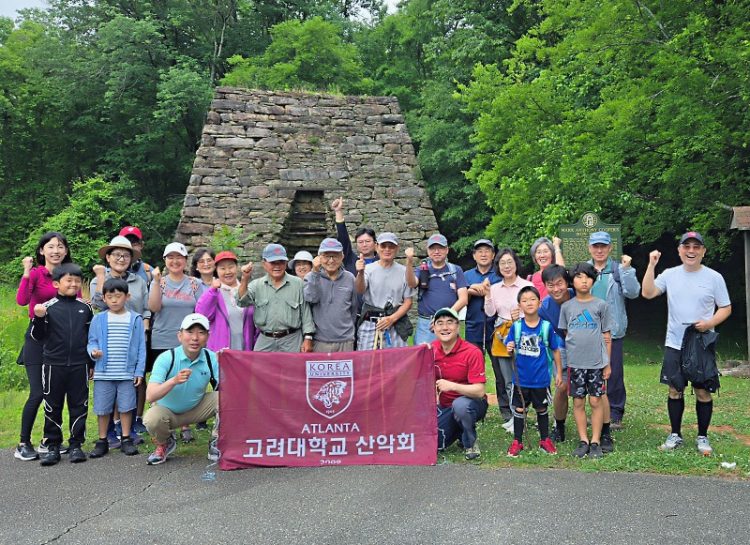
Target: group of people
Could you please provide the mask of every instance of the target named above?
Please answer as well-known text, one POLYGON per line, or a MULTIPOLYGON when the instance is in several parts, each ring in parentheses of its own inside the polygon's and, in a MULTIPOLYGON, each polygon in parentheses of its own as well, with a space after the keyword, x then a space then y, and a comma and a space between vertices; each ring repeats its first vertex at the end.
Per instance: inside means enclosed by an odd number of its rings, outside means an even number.
MULTIPOLYGON (((359 227, 351 242, 343 214, 343 198, 332 202, 337 236, 322 240, 315 257, 303 250, 290 259, 282 244, 267 244, 262 253, 263 276, 253 279, 253 263, 242 265, 232 251, 196 250, 188 273, 189 251, 178 241, 164 247, 164 273, 142 261, 143 237, 138 227, 128 226, 98 251, 103 264, 94 266, 90 305, 81 299, 82 270, 72 263, 67 241, 61 233, 47 233, 40 240, 34 257, 26 257, 17 296, 18 305, 29 305, 30 324, 19 360, 26 366, 31 391, 22 416, 20 440, 14 455, 21 460, 41 459, 42 465, 56 465, 64 452, 61 409, 67 396, 70 425, 69 458, 72 463, 103 456, 116 447, 127 455, 137 454, 142 433, 150 434, 156 446, 147 463, 162 464, 176 448, 178 432, 184 442, 192 440, 191 426, 215 417, 207 457, 217 460, 218 398, 215 388, 220 378, 216 352, 224 348, 276 352, 340 352, 405 347, 413 334, 414 344, 430 343, 435 359, 440 450, 459 440, 467 459, 480 457, 476 426, 488 411, 484 357, 489 354, 495 379, 499 411, 513 439, 506 453, 513 458, 522 454, 528 407, 536 411, 540 449, 555 455, 557 442, 565 441, 568 397, 572 397, 578 441, 574 456, 597 458, 614 449, 611 431, 621 427, 626 405, 622 343, 627 327, 626 298, 636 298, 642 290, 628 256, 613 261, 610 234, 598 231, 589 238, 590 261, 566 270, 559 239, 540 238, 531 247, 531 257, 538 270, 522 279, 520 258, 512 248, 498 248, 487 238, 473 243, 474 267, 465 271, 448 261, 449 243, 439 232, 427 239, 427 259, 417 263, 414 248, 405 248, 405 265, 397 261, 401 242, 396 234, 359 227), (88 456, 83 450, 89 379, 94 383, 94 410, 98 419, 98 438, 88 456), (44 437, 36 450, 31 442, 31 428, 42 400, 45 414, 44 437), (416 296, 417 303, 416 329, 408 316, 416 296), (585 404, 587 397, 592 413, 589 433, 585 404), (460 338, 460 322, 465 311, 465 339, 460 338), (549 407, 553 407, 554 429, 549 429, 549 407)), ((682 236, 677 249, 683 264, 654 277, 659 254, 653 251, 643 281, 644 298, 668 294, 669 318, 662 382, 669 385, 668 409, 673 431, 661 447, 667 451, 682 445, 681 424, 686 380, 679 380, 682 335, 688 323, 701 332, 713 329, 732 313, 722 276, 701 264, 706 249, 701 234, 690 232, 682 236)), ((697 449, 706 456, 712 453, 707 434, 712 412, 711 395, 719 386, 717 381, 694 383, 698 421, 697 449)))

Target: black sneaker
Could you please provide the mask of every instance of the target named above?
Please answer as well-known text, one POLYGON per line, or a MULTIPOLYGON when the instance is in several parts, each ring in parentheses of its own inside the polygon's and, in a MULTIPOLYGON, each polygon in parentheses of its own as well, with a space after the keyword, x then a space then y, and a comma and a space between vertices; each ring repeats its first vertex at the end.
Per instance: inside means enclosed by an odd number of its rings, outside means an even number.
POLYGON ((592 442, 589 447, 588 457, 594 459, 599 459, 603 457, 603 451, 601 447, 598 443, 594 443, 592 442))
MULTIPOLYGON (((50 450, 45 437, 40 443, 37 449, 38 453, 41 454, 47 453, 50 450)), ((66 444, 62 444, 57 447, 59 454, 66 454, 69 448, 66 444)))
POLYGON ((69 451, 69 461, 72 463, 81 463, 87 461, 87 456, 85 452, 79 447, 71 447, 69 451))
POLYGON ((565 441, 565 431, 556 426, 553 429, 550 436, 554 443, 560 443, 565 441))
POLYGON ((613 452, 614 448, 614 443, 611 435, 602 435, 600 445, 602 452, 606 454, 613 452))
POLYGON ((135 445, 132 438, 128 437, 123 437, 121 444, 121 450, 126 456, 131 456, 139 454, 138 448, 135 445))
POLYGON ((94 449, 89 453, 89 458, 100 458, 106 455, 109 451, 109 447, 107 439, 98 439, 95 443, 94 449))
POLYGON ((580 441, 578 447, 572 452, 572 456, 579 458, 584 458, 588 455, 589 451, 589 444, 585 441, 580 441))
POLYGON ((51 466, 57 464, 61 459, 61 458, 58 446, 54 445, 49 445, 46 452, 40 456, 40 465, 45 466, 51 466))
POLYGON ((16 448, 14 452, 14 458, 24 461, 29 461, 38 459, 39 456, 37 452, 30 443, 19 443, 16 448))
POLYGON ((196 429, 199 430, 206 430, 208 429, 208 425, 207 422, 203 421, 205 422, 200 422, 196 424, 196 429))

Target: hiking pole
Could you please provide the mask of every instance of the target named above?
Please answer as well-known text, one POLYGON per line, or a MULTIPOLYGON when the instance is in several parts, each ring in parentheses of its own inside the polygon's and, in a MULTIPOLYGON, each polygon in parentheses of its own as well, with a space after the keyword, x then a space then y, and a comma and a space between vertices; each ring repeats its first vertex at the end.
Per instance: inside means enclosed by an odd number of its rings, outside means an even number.
MULTIPOLYGON (((527 420, 528 416, 528 412, 521 386, 520 385, 520 380, 516 362, 516 351, 519 347, 515 346, 511 354, 511 358, 512 374, 515 380, 514 389, 517 389, 520 397, 523 408, 523 437, 527 444, 529 444, 527 420)), ((516 418, 515 411, 512 407, 512 399, 511 401, 511 407, 514 413, 513 417, 516 418)))

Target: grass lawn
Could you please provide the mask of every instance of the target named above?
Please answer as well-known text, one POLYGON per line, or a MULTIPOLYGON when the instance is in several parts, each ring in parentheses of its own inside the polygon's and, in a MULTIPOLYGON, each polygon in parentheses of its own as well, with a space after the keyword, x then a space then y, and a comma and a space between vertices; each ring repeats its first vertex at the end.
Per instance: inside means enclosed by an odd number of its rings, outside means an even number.
MULTIPOLYGON (((747 479, 750 475, 750 380, 723 377, 721 391, 714 399, 715 412, 709 434, 716 454, 710 458, 699 457, 694 448, 696 430, 693 394, 687 393, 683 434, 686 446, 672 453, 660 453, 657 448, 669 432, 666 410, 666 387, 658 383, 665 323, 661 319, 652 324, 639 323, 625 341, 625 376, 628 393, 624 430, 614 433, 616 451, 600 460, 577 460, 569 455, 577 443, 571 407, 567 428, 568 441, 558 445, 559 455, 552 457, 537 450, 538 433, 535 429, 533 411, 525 440, 526 449, 518 459, 506 458, 505 452, 513 437, 503 430, 497 407, 491 406, 488 416, 478 429, 482 456, 480 462, 466 462, 461 451, 455 446, 439 456, 438 463, 470 463, 488 467, 558 468, 575 469, 585 472, 596 471, 639 471, 665 474, 717 476, 747 479), (721 462, 737 463, 734 469, 721 468, 721 462)), ((20 412, 26 398, 25 391, 17 389, 26 380, 23 368, 14 363, 20 347, 27 322, 25 311, 15 305, 13 289, 0 286, 0 448, 15 446, 20 422, 20 412)), ((744 328, 721 330, 719 353, 722 358, 743 358, 744 349, 744 328)), ((197 441, 189 446, 180 446, 180 455, 204 458, 210 432, 196 432, 197 441)), ((88 418, 89 442, 85 447, 90 448, 96 435, 96 419, 91 411, 88 418)), ((33 435, 35 442, 41 437, 42 418, 38 416, 33 435)), ((495 392, 491 366, 487 363, 488 391, 495 392)), ((153 449, 150 444, 141 448, 142 453, 153 449)))

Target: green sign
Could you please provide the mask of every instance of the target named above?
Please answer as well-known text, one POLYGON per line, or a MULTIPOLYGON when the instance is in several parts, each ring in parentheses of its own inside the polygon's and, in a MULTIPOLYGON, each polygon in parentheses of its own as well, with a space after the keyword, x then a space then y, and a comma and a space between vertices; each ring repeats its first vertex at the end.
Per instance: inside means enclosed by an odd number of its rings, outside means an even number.
POLYGON ((588 242, 591 232, 604 231, 610 234, 612 242, 612 250, 610 256, 618 261, 622 253, 621 228, 619 224, 604 224, 594 212, 586 212, 578 223, 560 226, 559 236, 562 241, 562 250, 567 268, 579 262, 587 261, 591 258, 588 248, 588 242))

